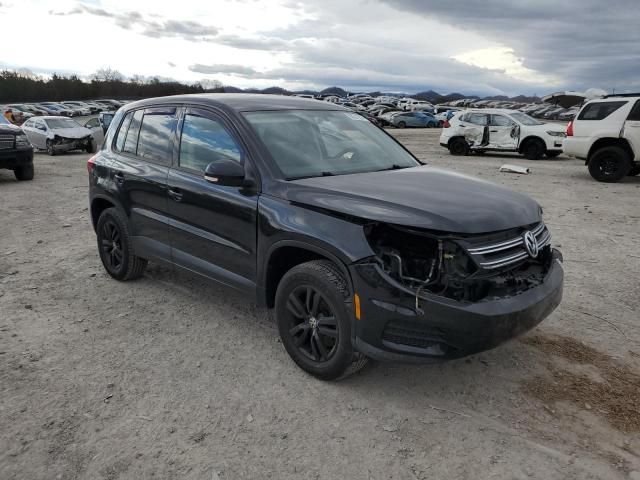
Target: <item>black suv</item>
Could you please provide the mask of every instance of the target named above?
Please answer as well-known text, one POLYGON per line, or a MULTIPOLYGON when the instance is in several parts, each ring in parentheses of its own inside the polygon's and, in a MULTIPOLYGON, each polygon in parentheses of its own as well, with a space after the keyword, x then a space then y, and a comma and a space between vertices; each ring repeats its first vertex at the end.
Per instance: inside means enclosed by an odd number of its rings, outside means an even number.
POLYGON ((21 181, 32 180, 34 176, 33 155, 33 148, 24 132, 17 126, 12 124, 2 116, 0 114, 0 169, 6 169, 13 170, 16 179, 21 181))
POLYGON ((424 165, 388 134, 357 114, 331 103, 284 96, 233 94, 201 94, 148 99, 126 105, 114 116, 101 150, 89 160, 90 209, 101 259, 109 274, 120 281, 140 277, 148 260, 165 262, 241 290, 260 305, 274 308, 278 329, 287 352, 301 368, 323 379, 335 379, 361 367, 368 357, 392 360, 428 361, 456 358, 489 349, 537 325, 558 305, 562 298, 563 276, 560 253, 550 247, 550 235, 541 218, 541 207, 531 198, 496 185, 424 165))

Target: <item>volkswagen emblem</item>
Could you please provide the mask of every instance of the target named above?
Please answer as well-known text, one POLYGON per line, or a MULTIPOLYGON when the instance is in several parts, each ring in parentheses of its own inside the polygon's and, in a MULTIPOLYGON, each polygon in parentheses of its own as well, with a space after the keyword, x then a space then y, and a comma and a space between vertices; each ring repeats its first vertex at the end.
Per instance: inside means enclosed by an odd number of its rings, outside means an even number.
POLYGON ((536 258, 539 252, 539 247, 537 239, 535 235, 531 231, 527 231, 523 236, 523 240, 525 248, 530 257, 536 258))

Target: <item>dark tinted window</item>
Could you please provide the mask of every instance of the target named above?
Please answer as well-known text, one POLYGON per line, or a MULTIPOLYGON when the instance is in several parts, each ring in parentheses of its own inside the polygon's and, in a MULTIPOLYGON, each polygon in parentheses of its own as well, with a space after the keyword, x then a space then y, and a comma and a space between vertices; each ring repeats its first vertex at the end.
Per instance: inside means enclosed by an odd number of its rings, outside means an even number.
POLYGON ((583 108, 578 117, 578 120, 601 120, 607 117, 612 113, 628 102, 626 101, 613 101, 611 102, 597 102, 588 104, 583 108))
POLYGON ((136 154, 138 139, 139 131, 143 114, 143 110, 137 110, 134 114, 127 132, 124 147, 122 151, 129 153, 136 154))
POLYGON ((640 100, 638 100, 635 104, 629 115, 627 119, 629 120, 636 121, 640 121, 640 100))
POLYGON ((167 164, 171 162, 172 153, 171 148, 172 144, 171 141, 176 119, 174 114, 160 113, 148 113, 144 115, 140 131, 138 142, 137 155, 146 159, 167 164))
POLYGON ((116 140, 115 149, 118 151, 122 151, 124 145, 125 139, 133 113, 134 112, 129 112, 125 117, 119 129, 116 140))
POLYGON ((511 126, 513 123, 509 118, 503 115, 491 115, 491 125, 494 126, 511 126))
POLYGON ((180 145, 180 153, 179 162, 181 167, 204 172, 208 164, 219 158, 228 158, 241 162, 241 149, 233 138, 219 121, 187 113, 184 120, 180 145))

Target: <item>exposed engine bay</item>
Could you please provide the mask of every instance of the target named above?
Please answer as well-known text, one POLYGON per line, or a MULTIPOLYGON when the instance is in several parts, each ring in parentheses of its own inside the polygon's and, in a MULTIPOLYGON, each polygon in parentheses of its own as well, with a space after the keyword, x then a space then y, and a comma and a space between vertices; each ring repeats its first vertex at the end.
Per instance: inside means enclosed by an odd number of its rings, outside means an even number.
POLYGON ((552 254, 549 246, 541 250, 537 258, 529 258, 517 264, 504 269, 487 271, 480 268, 457 242, 455 236, 444 234, 438 235, 428 232, 403 227, 384 224, 375 224, 365 226, 365 232, 369 242, 376 254, 375 261, 383 273, 410 293, 416 297, 416 308, 421 294, 429 293, 460 301, 475 302, 492 300, 516 295, 542 283, 551 264, 552 254))

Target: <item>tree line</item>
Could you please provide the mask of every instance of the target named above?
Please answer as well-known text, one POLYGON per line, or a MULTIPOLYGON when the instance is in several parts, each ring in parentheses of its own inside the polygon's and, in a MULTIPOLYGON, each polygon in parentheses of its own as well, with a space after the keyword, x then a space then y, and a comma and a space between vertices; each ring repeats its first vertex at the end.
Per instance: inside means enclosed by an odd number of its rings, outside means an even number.
POLYGON ((30 74, 6 70, 0 71, 0 103, 77 100, 108 98, 115 98, 130 99, 215 91, 223 91, 216 88, 206 88, 200 83, 190 85, 171 80, 163 80, 157 77, 149 78, 135 76, 127 80, 119 72, 108 69, 103 69, 93 74, 90 81, 83 81, 76 75, 65 76, 56 74, 47 79, 30 74))

